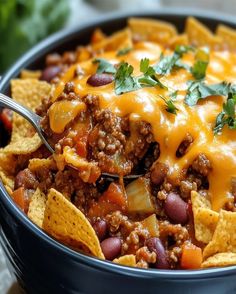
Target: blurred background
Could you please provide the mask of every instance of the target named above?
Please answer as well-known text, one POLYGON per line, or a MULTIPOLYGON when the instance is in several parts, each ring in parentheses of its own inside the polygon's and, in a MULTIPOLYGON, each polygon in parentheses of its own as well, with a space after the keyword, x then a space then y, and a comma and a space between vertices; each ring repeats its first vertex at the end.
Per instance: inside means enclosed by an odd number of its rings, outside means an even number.
POLYGON ((171 6, 180 7, 191 7, 202 8, 206 10, 214 10, 234 14, 236 11, 236 0, 199 0, 195 1, 187 0, 86 0, 0 0, 0 73, 3 73, 22 53, 48 35, 62 28, 75 26, 85 20, 88 20, 95 16, 118 10, 133 11, 148 9, 153 11, 157 10, 161 7, 167 7, 171 6))
MULTIPOLYGON (((15 60, 31 47, 42 39, 56 31, 65 28, 72 27, 97 16, 114 11, 138 11, 151 10, 154 12, 163 7, 190 8, 200 8, 206 10, 227 13, 232 15, 236 15, 236 0, 139 0, 0 0, 0 74, 4 73, 15 60)), ((7 269, 1 246, 0 249, 0 294, 9 294, 20 293, 17 284, 11 276, 7 269)))

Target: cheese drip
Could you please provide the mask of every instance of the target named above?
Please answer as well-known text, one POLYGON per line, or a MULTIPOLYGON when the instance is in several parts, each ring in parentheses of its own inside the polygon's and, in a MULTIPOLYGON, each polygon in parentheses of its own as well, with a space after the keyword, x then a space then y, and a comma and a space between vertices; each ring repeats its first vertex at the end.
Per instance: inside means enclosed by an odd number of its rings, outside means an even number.
MULTIPOLYGON (((217 211, 223 207, 231 195, 231 183, 232 177, 236 176, 236 131, 224 127, 221 135, 213 135, 213 129, 217 114, 222 111, 222 105, 226 98, 220 96, 210 97, 199 102, 196 106, 190 107, 184 103, 187 87, 187 81, 193 80, 192 75, 184 69, 181 69, 161 78, 161 82, 163 83, 172 91, 178 90, 178 95, 175 104, 178 109, 177 115, 168 113, 164 102, 158 95, 167 95, 167 91, 157 87, 144 88, 117 96, 114 91, 114 83, 99 87, 93 87, 87 84, 88 77, 96 72, 96 65, 91 60, 79 63, 85 74, 77 79, 72 76, 77 65, 72 66, 62 79, 58 87, 55 91, 53 100, 55 100, 62 90, 63 84, 71 80, 75 81, 76 87, 76 92, 81 96, 90 94, 99 96, 100 106, 103 109, 108 108, 120 116, 124 116, 129 115, 130 119, 139 119, 150 123, 152 127, 152 131, 156 141, 160 144, 160 154, 159 161, 165 163, 169 166, 169 178, 174 183, 178 183, 184 170, 188 169, 196 157, 201 153, 205 154, 211 163, 212 169, 208 177, 209 183, 209 194, 213 209, 217 211), (176 152, 180 144, 185 138, 187 133, 191 135, 194 140, 187 150, 186 154, 180 158, 176 158, 176 152)), ((236 53, 222 52, 210 52, 210 62, 207 69, 206 82, 210 84, 223 81, 236 82, 236 53)), ((117 57, 115 52, 107 52, 100 55, 99 57, 107 59, 110 63, 118 63, 125 59, 129 63, 133 66, 135 75, 140 75, 139 68, 141 58, 149 58, 151 64, 156 63, 159 59, 160 53, 165 50, 158 45, 148 42, 141 42, 133 46, 134 50, 130 51, 127 55, 121 57, 117 57)), ((194 58, 193 53, 188 53, 181 59, 191 66, 194 62, 194 58)), ((166 50, 165 54, 172 54, 173 52, 166 50)))

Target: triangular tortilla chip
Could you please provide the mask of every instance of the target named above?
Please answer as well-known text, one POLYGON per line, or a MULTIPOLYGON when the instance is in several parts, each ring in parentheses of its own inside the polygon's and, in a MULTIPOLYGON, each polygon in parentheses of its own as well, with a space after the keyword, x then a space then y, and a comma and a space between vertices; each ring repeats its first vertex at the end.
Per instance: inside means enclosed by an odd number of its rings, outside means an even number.
POLYGON ((28 217, 37 225, 41 228, 42 228, 43 221, 44 217, 44 213, 46 205, 46 197, 44 193, 42 193, 38 188, 33 195, 29 204, 28 217))
POLYGON ((214 254, 226 252, 236 253, 236 212, 232 212, 223 210, 221 210, 219 214, 219 220, 216 227, 212 240, 210 242, 205 248, 203 252, 203 256, 204 260, 210 256, 214 255, 214 254))
POLYGON ((77 208, 68 200, 60 193, 54 189, 50 189, 47 200, 43 224, 43 229, 55 238, 64 242, 68 241, 67 244, 70 245, 70 240, 72 241, 74 246, 75 242, 81 243, 87 247, 94 256, 104 259, 104 256, 100 247, 100 243, 94 230, 90 223, 83 213, 77 208))

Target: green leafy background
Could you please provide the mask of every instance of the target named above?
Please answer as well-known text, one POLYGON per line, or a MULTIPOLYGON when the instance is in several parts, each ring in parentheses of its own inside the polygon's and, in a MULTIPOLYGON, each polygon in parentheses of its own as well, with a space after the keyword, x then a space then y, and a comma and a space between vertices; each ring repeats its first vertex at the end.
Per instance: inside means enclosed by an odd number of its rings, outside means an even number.
POLYGON ((24 52, 46 36, 54 32, 63 27, 69 14, 69 1, 65 0, 0 0, 0 73, 4 72, 11 64, 13 62, 24 52))

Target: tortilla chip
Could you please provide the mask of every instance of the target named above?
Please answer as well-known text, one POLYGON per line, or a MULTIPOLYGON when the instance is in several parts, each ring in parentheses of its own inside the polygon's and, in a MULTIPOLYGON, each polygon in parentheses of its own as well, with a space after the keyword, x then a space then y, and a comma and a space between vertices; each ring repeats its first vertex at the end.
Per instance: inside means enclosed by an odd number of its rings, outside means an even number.
POLYGON ((29 163, 28 168, 32 171, 36 171, 42 168, 46 168, 52 170, 56 170, 56 164, 52 157, 48 158, 42 158, 44 159, 37 158, 33 158, 29 160, 29 163))
MULTIPOLYGON (((18 102, 34 111, 38 105, 40 105, 41 100, 49 95, 51 90, 51 85, 43 81, 39 81, 35 79, 26 79, 22 80, 20 79, 16 79, 11 81, 12 98, 18 102)), ((18 142, 22 142, 24 137, 32 137, 35 133, 34 129, 24 118, 19 115, 14 113, 13 118, 13 127, 12 132, 11 143, 18 142)))
POLYGON ((34 135, 35 136, 31 137, 22 138, 20 145, 18 141, 13 142, 8 145, 4 148, 3 152, 17 155, 20 154, 27 154, 35 152, 42 144, 42 142, 38 134, 34 134, 34 135))
POLYGON ((221 210, 219 214, 219 220, 216 227, 213 237, 209 244, 206 246, 203 252, 203 256, 204 260, 208 257, 213 255, 217 253, 221 253, 226 252, 236 253, 236 212, 232 212, 223 210, 221 210))
POLYGON ((236 30, 231 28, 224 25, 220 25, 217 27, 216 34, 216 35, 220 37, 223 41, 224 45, 226 45, 227 49, 234 50, 235 52, 236 48, 236 30))
POLYGON ((44 217, 44 213, 46 205, 46 198, 45 194, 40 191, 40 189, 37 189, 33 195, 32 197, 29 205, 28 216, 33 222, 41 228, 42 228, 43 221, 44 217))
POLYGON ((16 160, 13 154, 6 154, 2 151, 4 150, 2 148, 0 151, 0 178, 2 181, 8 193, 11 194, 13 189, 14 189, 14 179, 13 175, 15 171, 16 164, 16 160))
POLYGON ((101 249, 99 241, 95 232, 93 228, 83 213, 78 209, 60 193, 54 189, 50 189, 47 200, 43 223, 43 229, 51 235, 57 239, 62 240, 65 242, 68 240, 67 244, 70 245, 70 241, 81 243, 87 247, 94 256, 104 259, 104 256, 101 249))
POLYGON ((132 40, 131 33, 129 29, 125 29, 123 30, 118 32, 111 35, 110 37, 106 38, 103 40, 94 44, 93 43, 93 48, 95 51, 102 50, 106 51, 115 50, 119 50, 125 48, 132 48, 133 46, 132 40))
POLYGON ((20 78, 23 79, 37 79, 37 81, 40 77, 42 73, 40 70, 36 70, 34 71, 25 69, 21 71, 20 78))
POLYGON ((194 218, 195 236, 197 240, 202 242, 205 243, 209 243, 212 239, 219 218, 219 214, 216 212, 212 210, 208 209, 199 209, 194 218))
POLYGON ((4 148, 2 149, 0 149, 0 170, 4 172, 5 174, 10 175, 14 175, 17 162, 17 161, 14 155, 12 154, 8 154, 4 152, 4 148))
POLYGON ((222 253, 219 253, 214 255, 210 257, 202 263, 202 267, 204 268, 215 267, 228 266, 232 265, 236 265, 236 253, 226 252, 222 253))
POLYGON ((217 36, 216 36, 204 25, 195 18, 191 17, 187 19, 185 31, 188 37, 188 40, 191 45, 200 46, 207 46, 211 48, 213 47, 214 48, 220 46, 222 43, 222 39, 217 36))
POLYGON ((134 39, 141 40, 145 40, 152 41, 164 44, 168 43, 170 39, 177 35, 177 32, 176 27, 171 24, 167 22, 152 19, 138 18, 130 18, 128 21, 128 25, 130 28, 133 35, 134 39))
POLYGON ((135 255, 131 254, 130 255, 126 255, 122 256, 119 258, 114 259, 113 262, 119 264, 127 266, 135 267, 136 265, 136 259, 135 255))
POLYGON ((219 214, 211 209, 211 205, 209 201, 204 197, 192 190, 191 195, 192 207, 194 219, 195 237, 198 241, 205 243, 209 243, 212 239, 217 223, 218 222, 219 214))
POLYGON ((173 50, 177 47, 175 46, 182 45, 188 45, 188 39, 186 34, 179 34, 181 35, 177 35, 170 39, 168 43, 170 48, 172 48, 173 50))
POLYGON ((202 196, 197 192, 196 191, 192 191, 191 194, 191 198, 193 211, 196 210, 200 208, 207 208, 211 209, 211 205, 210 201, 206 198, 202 196))
POLYGON ((7 192, 11 197, 13 192, 13 191, 9 186, 5 186, 5 188, 7 192))
POLYGON ((0 178, 2 181, 4 185, 5 186, 11 189, 12 191, 14 188, 14 178, 7 175, 2 171, 0 171, 0 178))

